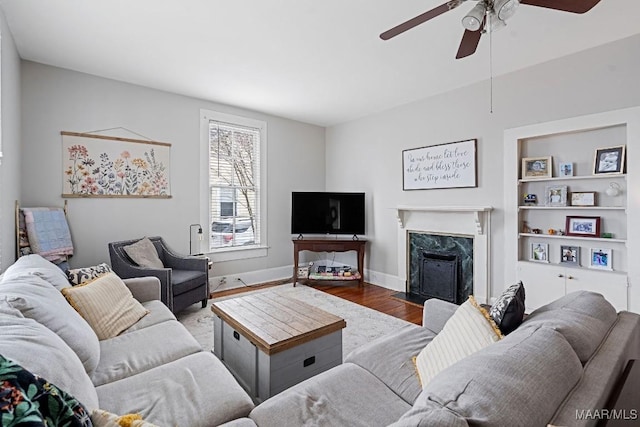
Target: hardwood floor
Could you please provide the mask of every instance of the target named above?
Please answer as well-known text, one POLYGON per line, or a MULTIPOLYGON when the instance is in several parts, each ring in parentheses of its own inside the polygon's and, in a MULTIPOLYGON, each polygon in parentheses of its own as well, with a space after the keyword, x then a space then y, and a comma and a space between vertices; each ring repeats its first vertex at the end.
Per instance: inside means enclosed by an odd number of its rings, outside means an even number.
MULTIPOLYGON (((404 320, 421 326, 422 318, 422 306, 421 306, 392 297, 392 295, 398 292, 392 290, 366 283, 362 287, 358 287, 357 284, 339 285, 331 285, 317 284, 313 286, 316 289, 358 304, 404 320)), ((217 292, 212 295, 214 297, 219 297, 241 293, 253 290, 275 286, 282 283, 270 283, 262 285, 217 292)))

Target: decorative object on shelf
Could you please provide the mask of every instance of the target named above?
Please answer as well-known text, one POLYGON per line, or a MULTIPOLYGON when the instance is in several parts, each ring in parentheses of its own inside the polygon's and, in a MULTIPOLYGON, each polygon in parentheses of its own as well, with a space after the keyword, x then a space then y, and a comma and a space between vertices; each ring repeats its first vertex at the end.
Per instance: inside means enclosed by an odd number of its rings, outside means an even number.
POLYGON ((565 230, 559 229, 557 230, 558 234, 559 235, 563 236, 567 234, 566 233, 565 230))
POLYGON ((562 177, 569 177, 574 175, 573 167, 573 163, 564 163, 564 162, 559 164, 559 176, 562 177))
POLYGON ((596 248, 591 248, 590 253, 589 268, 605 270, 613 270, 612 265, 612 249, 596 248))
POLYGON ((529 178, 547 178, 552 177, 552 156, 542 157, 522 158, 522 179, 529 178))
POLYGON ((298 267, 298 278, 304 279, 308 278, 309 274, 309 267, 298 267))
POLYGON ((531 229, 531 233, 536 234, 542 234, 542 230, 538 228, 533 228, 535 229, 531 229))
POLYGON ((550 228, 550 229, 547 230, 547 233, 550 235, 556 235, 556 233, 557 233, 555 229, 550 228))
POLYGON ((613 238, 613 233, 603 232, 600 237, 603 238, 613 238))
POLYGON ((526 221, 523 221, 522 226, 522 233, 531 233, 531 229, 526 221))
POLYGON ((477 156, 476 139, 403 150, 403 190, 412 190, 431 189, 477 187, 477 178, 476 162, 477 156))
POLYGON ((615 197, 619 196, 622 192, 622 188, 619 184, 615 182, 611 182, 608 187, 605 191, 606 194, 611 197, 615 197))
POLYGON ((566 264, 578 266, 580 265, 580 247, 576 246, 569 246, 561 245, 561 255, 560 264, 566 264))
POLYGON ((89 133, 66 132, 62 131, 63 162, 63 197, 142 198, 170 198, 170 152, 171 144, 162 142, 100 135, 89 133))
POLYGON ((546 206, 567 206, 567 201, 568 187, 565 185, 558 185, 554 186, 546 186, 545 197, 546 206))
POLYGON ((571 192, 571 206, 596 206, 596 192, 571 192))
POLYGON ((597 216, 566 216, 566 236, 587 237, 600 237, 600 229, 601 217, 597 216))
POLYGON ((535 205, 537 204, 538 200, 537 201, 537 196, 534 194, 525 194, 524 197, 524 204, 528 206, 535 205))
POLYGON ((193 253, 193 228, 195 227, 199 228, 197 230, 198 238, 198 242, 202 241, 203 237, 203 230, 201 225, 199 224, 191 224, 190 227, 190 248, 189 255, 194 255, 196 256, 202 255, 204 254, 200 253, 201 245, 201 244, 198 245, 196 254, 193 253))
POLYGON ((531 258, 530 259, 531 261, 548 263, 549 261, 548 257, 549 247, 547 243, 533 242, 530 247, 531 258))
POLYGON ((606 148, 596 149, 594 161, 594 167, 593 174, 620 174, 624 173, 625 155, 625 145, 617 146, 606 148))

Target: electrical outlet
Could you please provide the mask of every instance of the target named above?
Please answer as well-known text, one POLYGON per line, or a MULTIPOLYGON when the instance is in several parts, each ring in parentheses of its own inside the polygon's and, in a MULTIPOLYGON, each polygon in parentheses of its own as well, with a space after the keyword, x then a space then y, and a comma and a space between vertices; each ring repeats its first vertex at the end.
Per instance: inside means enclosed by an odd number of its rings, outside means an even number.
POLYGON ((226 283, 226 277, 222 277, 221 279, 220 277, 219 284, 220 285, 222 285, 226 283))

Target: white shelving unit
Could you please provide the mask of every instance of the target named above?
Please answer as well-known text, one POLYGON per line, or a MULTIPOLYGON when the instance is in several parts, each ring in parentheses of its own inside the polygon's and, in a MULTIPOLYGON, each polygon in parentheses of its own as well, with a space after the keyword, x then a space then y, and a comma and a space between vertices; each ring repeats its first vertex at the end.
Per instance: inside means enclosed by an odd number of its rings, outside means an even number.
POLYGON ((635 108, 505 130, 505 240, 506 278, 523 281, 526 291, 526 303, 528 312, 572 291, 583 289, 602 293, 617 309, 639 311, 639 297, 633 294, 632 278, 638 276, 639 270, 633 263, 638 254, 636 239, 631 240, 630 236, 640 236, 634 219, 640 212, 631 182, 636 173, 632 159, 627 157, 626 164, 629 168, 625 174, 592 174, 596 149, 640 143, 640 108, 635 108), (571 236, 563 235, 567 216, 600 217, 600 232, 613 234, 612 238, 571 236), (523 178, 520 170, 522 158, 552 156, 552 177, 534 178, 523 178), (545 206, 546 186, 568 186, 568 206, 545 206), (590 268, 591 249, 607 249, 612 251, 612 271, 590 268), (596 192, 596 206, 570 206, 571 192, 596 192), (576 246, 580 248, 580 259, 577 265, 561 261, 561 246, 576 246), (548 245, 547 262, 533 261, 531 252, 534 244, 548 245), (559 176, 559 163, 573 163, 574 176, 559 176), (614 182, 622 190, 619 196, 607 196, 606 189, 614 182), (524 194, 536 194, 539 205, 524 205, 524 194))

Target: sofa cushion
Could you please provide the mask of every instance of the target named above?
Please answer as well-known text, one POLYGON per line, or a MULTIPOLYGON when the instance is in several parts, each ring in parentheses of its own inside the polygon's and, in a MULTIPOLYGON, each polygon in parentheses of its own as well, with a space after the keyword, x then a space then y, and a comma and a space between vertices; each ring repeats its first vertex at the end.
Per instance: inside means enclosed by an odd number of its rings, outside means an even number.
POLYGON ((90 325, 100 340, 111 338, 117 335, 134 324, 149 312, 135 299, 127 287, 115 273, 111 272, 78 286, 63 289, 62 292, 70 303, 90 325))
POLYGON ((614 307, 599 294, 583 291, 569 294, 531 313, 520 327, 547 327, 555 329, 563 335, 571 345, 583 364, 592 356, 616 320, 617 314, 614 307))
POLYGON ((101 264, 94 266, 87 267, 75 269, 71 269, 66 272, 67 277, 69 281, 72 285, 76 285, 81 284, 99 277, 100 276, 113 271, 109 265, 105 263, 101 263, 101 264))
POLYGON ((473 296, 470 296, 468 300, 460 306, 446 323, 441 332, 436 335, 416 357, 415 363, 423 389, 439 372, 458 361, 489 345, 494 343, 502 338, 501 332, 485 310, 478 305, 473 296))
POLYGON ((40 425, 80 427, 84 426, 91 427, 92 423, 89 418, 89 414, 83 405, 71 395, 45 379, 33 374, 15 362, 0 355, 0 396, 2 396, 0 407, 0 418, 3 425, 40 425))
POLYGON ((170 311, 166 305, 159 300, 151 300, 142 303, 142 305, 149 313, 123 332, 124 333, 131 332, 171 320, 175 321, 176 319, 175 315, 170 311))
POLYGON ((499 342, 481 350, 442 371, 430 382, 416 401, 413 408, 404 415, 401 420, 419 416, 425 410, 429 413, 433 408, 431 401, 466 419, 469 425, 480 426, 542 426, 548 423, 565 398, 582 377, 582 366, 577 356, 567 341, 560 333, 549 328, 528 328, 523 330, 518 329, 499 342))
POLYGON ((110 413, 110 412, 98 409, 99 410, 93 410, 91 414, 91 421, 94 427, 120 427, 124 426, 131 427, 157 427, 157 426, 146 421, 138 414, 132 414, 118 415, 110 413))
POLYGON ((264 401, 251 412, 250 417, 261 427, 338 426, 360 427, 385 426, 395 421, 412 407, 366 370, 354 364, 344 363, 298 384, 264 401))
POLYGON ((386 335, 357 348, 345 357, 345 362, 353 363, 365 369, 376 377, 407 402, 412 405, 422 390, 419 383, 416 379, 415 367, 412 360, 435 336, 434 332, 426 328, 415 325, 407 325, 395 333, 386 335))
POLYGON ((146 237, 130 245, 124 246, 123 249, 134 262, 140 266, 144 267, 160 269, 164 268, 164 266, 158 255, 158 253, 153 243, 146 237))
POLYGON ((413 410, 399 418, 400 419, 393 423, 387 427, 414 427, 418 426, 433 427, 468 427, 469 425, 465 419, 447 408, 430 401, 426 400, 421 402, 419 410, 413 410))
POLYGON ((91 373, 97 365, 100 357, 100 350, 97 336, 87 322, 70 306, 62 295, 57 289, 37 275, 23 274, 9 279, 5 278, 0 286, 0 297, 6 298, 9 304, 20 311, 26 317, 31 318, 45 326, 55 333, 75 352, 82 362, 87 373, 91 373))
POLYGON ((525 312, 525 288, 521 281, 510 286, 502 293, 491 307, 489 313, 504 335, 508 334, 514 330, 522 323, 525 312))
POLYGON ((101 353, 100 362, 91 376, 92 381, 96 386, 119 380, 156 367, 202 350, 201 346, 182 324, 174 320, 120 335, 100 342, 101 353))
POLYGON ((178 426, 201 427, 216 426, 234 419, 247 416, 254 406, 250 398, 220 361, 209 352, 199 352, 175 361, 124 379, 103 385, 96 388, 103 409, 116 414, 139 413, 147 421, 160 426, 178 426))
POLYGON ((85 406, 88 411, 98 408, 98 398, 94 387, 84 369, 82 363, 74 351, 57 335, 46 327, 32 319, 0 313, 0 346, 3 356, 16 362, 31 372, 49 381, 73 396, 85 406))
POLYGON ((17 261, 6 269, 2 276, 2 283, 15 277, 27 274, 38 276, 59 290, 71 286, 64 272, 54 264, 37 254, 21 256, 17 261))

